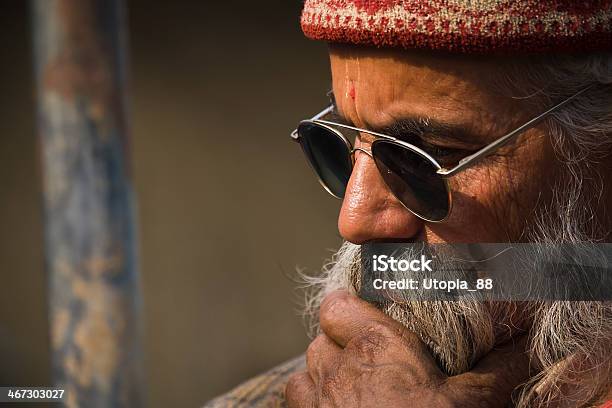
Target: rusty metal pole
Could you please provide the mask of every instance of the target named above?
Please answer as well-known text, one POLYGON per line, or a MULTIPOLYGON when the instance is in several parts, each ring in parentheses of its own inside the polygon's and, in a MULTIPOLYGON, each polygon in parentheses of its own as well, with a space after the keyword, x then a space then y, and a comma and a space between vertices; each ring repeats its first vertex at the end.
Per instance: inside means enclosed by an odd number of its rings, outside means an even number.
POLYGON ((65 388, 69 407, 143 407, 140 300, 136 255, 136 244, 133 207, 134 203, 129 171, 126 106, 126 34, 123 0, 32 0, 35 75, 37 90, 37 114, 43 178, 46 261, 48 271, 50 334, 54 385, 65 388))

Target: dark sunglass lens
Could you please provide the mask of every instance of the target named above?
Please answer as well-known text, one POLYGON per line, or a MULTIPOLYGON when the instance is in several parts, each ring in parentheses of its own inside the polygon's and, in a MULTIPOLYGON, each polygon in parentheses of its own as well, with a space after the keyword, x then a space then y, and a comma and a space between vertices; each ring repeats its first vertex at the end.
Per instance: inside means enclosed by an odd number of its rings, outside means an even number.
POLYGON ((385 182, 390 189, 405 206, 416 214, 430 221, 440 221, 448 215, 450 204, 446 181, 436 173, 437 168, 431 161, 418 153, 391 142, 380 140, 373 143, 372 152, 377 166, 385 182))
POLYGON ((298 133, 300 137, 300 143, 305 153, 313 168, 321 180, 334 196, 343 198, 352 170, 352 163, 350 155, 350 150, 344 141, 334 132, 323 126, 311 123, 302 123, 298 128, 298 133))

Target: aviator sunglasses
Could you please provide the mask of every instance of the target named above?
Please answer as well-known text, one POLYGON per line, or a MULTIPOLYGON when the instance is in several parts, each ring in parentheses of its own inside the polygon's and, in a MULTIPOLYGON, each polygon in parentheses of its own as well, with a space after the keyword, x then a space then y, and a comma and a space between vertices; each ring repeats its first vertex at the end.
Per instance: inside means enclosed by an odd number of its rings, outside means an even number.
POLYGON ((429 222, 443 222, 449 215, 452 208, 452 197, 448 179, 504 145, 515 137, 538 123, 551 113, 559 109, 595 85, 590 85, 552 107, 510 132, 462 159, 454 167, 444 168, 437 160, 424 150, 412 144, 391 136, 332 121, 325 120, 335 112, 333 100, 331 105, 310 119, 301 121, 298 126, 291 134, 291 138, 299 143, 310 165, 315 172, 322 186, 333 196, 339 199, 343 199, 354 165, 356 152, 361 151, 372 158, 386 185, 404 207, 418 217, 429 222), (355 148, 342 131, 368 134, 375 137, 370 151, 362 148, 355 148))

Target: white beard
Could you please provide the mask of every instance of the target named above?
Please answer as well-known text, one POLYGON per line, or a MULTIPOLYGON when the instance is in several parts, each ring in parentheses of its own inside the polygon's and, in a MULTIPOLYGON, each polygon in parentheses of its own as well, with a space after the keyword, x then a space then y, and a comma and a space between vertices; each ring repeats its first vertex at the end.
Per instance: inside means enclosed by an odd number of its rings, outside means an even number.
MULTIPOLYGON (((539 372, 523 387, 517 407, 589 407, 606 394, 612 385, 612 359, 610 349, 612 342, 612 305, 608 302, 530 302, 518 311, 518 304, 510 302, 484 302, 472 300, 454 301, 416 301, 397 303, 392 301, 380 307, 383 312, 419 335, 428 346, 443 370, 450 375, 469 371, 477 361, 494 347, 519 331, 513 322, 528 314, 534 318, 529 331, 531 358, 539 372)), ((305 314, 309 319, 311 334, 318 332, 318 309, 323 298, 334 290, 345 289, 357 294, 360 283, 360 246, 345 242, 329 263, 324 266, 322 275, 302 277, 311 291, 307 298, 305 314)), ((584 242, 588 235, 580 229, 581 222, 590 216, 584 207, 580 207, 572 197, 570 206, 555 205, 557 211, 544 211, 536 221, 534 231, 529 232, 530 242, 584 242)))
MULTIPOLYGON (((447 374, 454 375, 467 371, 485 354, 489 352, 496 341, 496 326, 502 327, 495 322, 506 319, 496 315, 495 307, 483 302, 469 300, 453 301, 404 301, 398 302, 390 300, 383 305, 378 305, 383 312, 413 331, 428 345, 440 366, 447 374)), ((318 307, 325 296, 337 289, 347 289, 355 294, 360 291, 361 269, 360 246, 345 242, 338 251, 330 263, 325 266, 323 276, 306 278, 311 286, 318 288, 310 300, 309 310, 312 315, 312 329, 317 330, 316 324, 318 307)), ((435 256, 440 260, 440 254, 435 256)))

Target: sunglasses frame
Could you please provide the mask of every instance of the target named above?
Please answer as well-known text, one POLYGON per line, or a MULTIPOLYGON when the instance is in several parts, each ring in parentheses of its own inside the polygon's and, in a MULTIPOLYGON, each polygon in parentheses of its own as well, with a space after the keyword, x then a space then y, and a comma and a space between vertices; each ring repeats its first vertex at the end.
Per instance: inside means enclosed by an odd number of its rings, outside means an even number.
MULTIPOLYGON (((441 176, 444 180, 448 196, 449 207, 446 216, 439 220, 431 220, 416 213, 408 207, 398 198, 403 207, 419 218, 427 222, 436 223, 444 222, 449 216, 452 210, 452 193, 447 179, 474 164, 479 160, 494 152, 517 136, 539 123, 550 114, 564 106, 583 93, 593 88, 595 83, 584 88, 528 121, 522 125, 473 153, 460 160, 457 165, 449 169, 443 168, 434 157, 416 146, 388 135, 340 123, 321 119, 335 110, 335 104, 333 103, 310 119, 300 121, 298 127, 291 134, 292 140, 299 143, 304 153, 308 156, 301 143, 298 129, 303 124, 309 124, 322 127, 331 132, 345 143, 353 166, 355 162, 355 151, 361 151, 374 158, 372 152, 362 148, 355 148, 345 135, 331 126, 371 135, 376 137, 372 144, 382 141, 405 148, 423 157, 432 163, 437 170, 437 174, 441 176)), ((343 199, 333 193, 321 178, 309 159, 307 161, 317 177, 320 183, 329 194, 338 199, 343 199)))
MULTIPOLYGON (((308 120, 304 120, 299 123, 298 128, 291 135, 292 139, 300 144, 305 154, 308 155, 300 141, 300 136, 298 130, 301 125, 308 124, 319 126, 329 131, 344 142, 353 167, 355 163, 355 152, 360 151, 375 159, 372 150, 375 144, 381 142, 393 144, 408 150, 424 158, 428 161, 438 170, 442 168, 436 160, 426 152, 416 146, 388 135, 383 134, 335 122, 318 119, 332 112, 335 108, 331 105, 322 111, 313 118, 308 120), (340 131, 332 126, 348 129, 360 133, 366 133, 377 138, 372 143, 372 147, 370 151, 362 148, 355 148, 348 138, 340 131)), ((431 223, 444 221, 450 213, 452 208, 452 195, 447 179, 444 177, 444 182, 448 200, 448 210, 446 216, 439 220, 432 220, 416 213, 405 205, 402 201, 398 199, 402 206, 419 218, 431 223)), ((320 176, 312 164, 310 159, 306 161, 313 170, 319 182, 329 194, 338 199, 343 199, 333 193, 320 176)))

